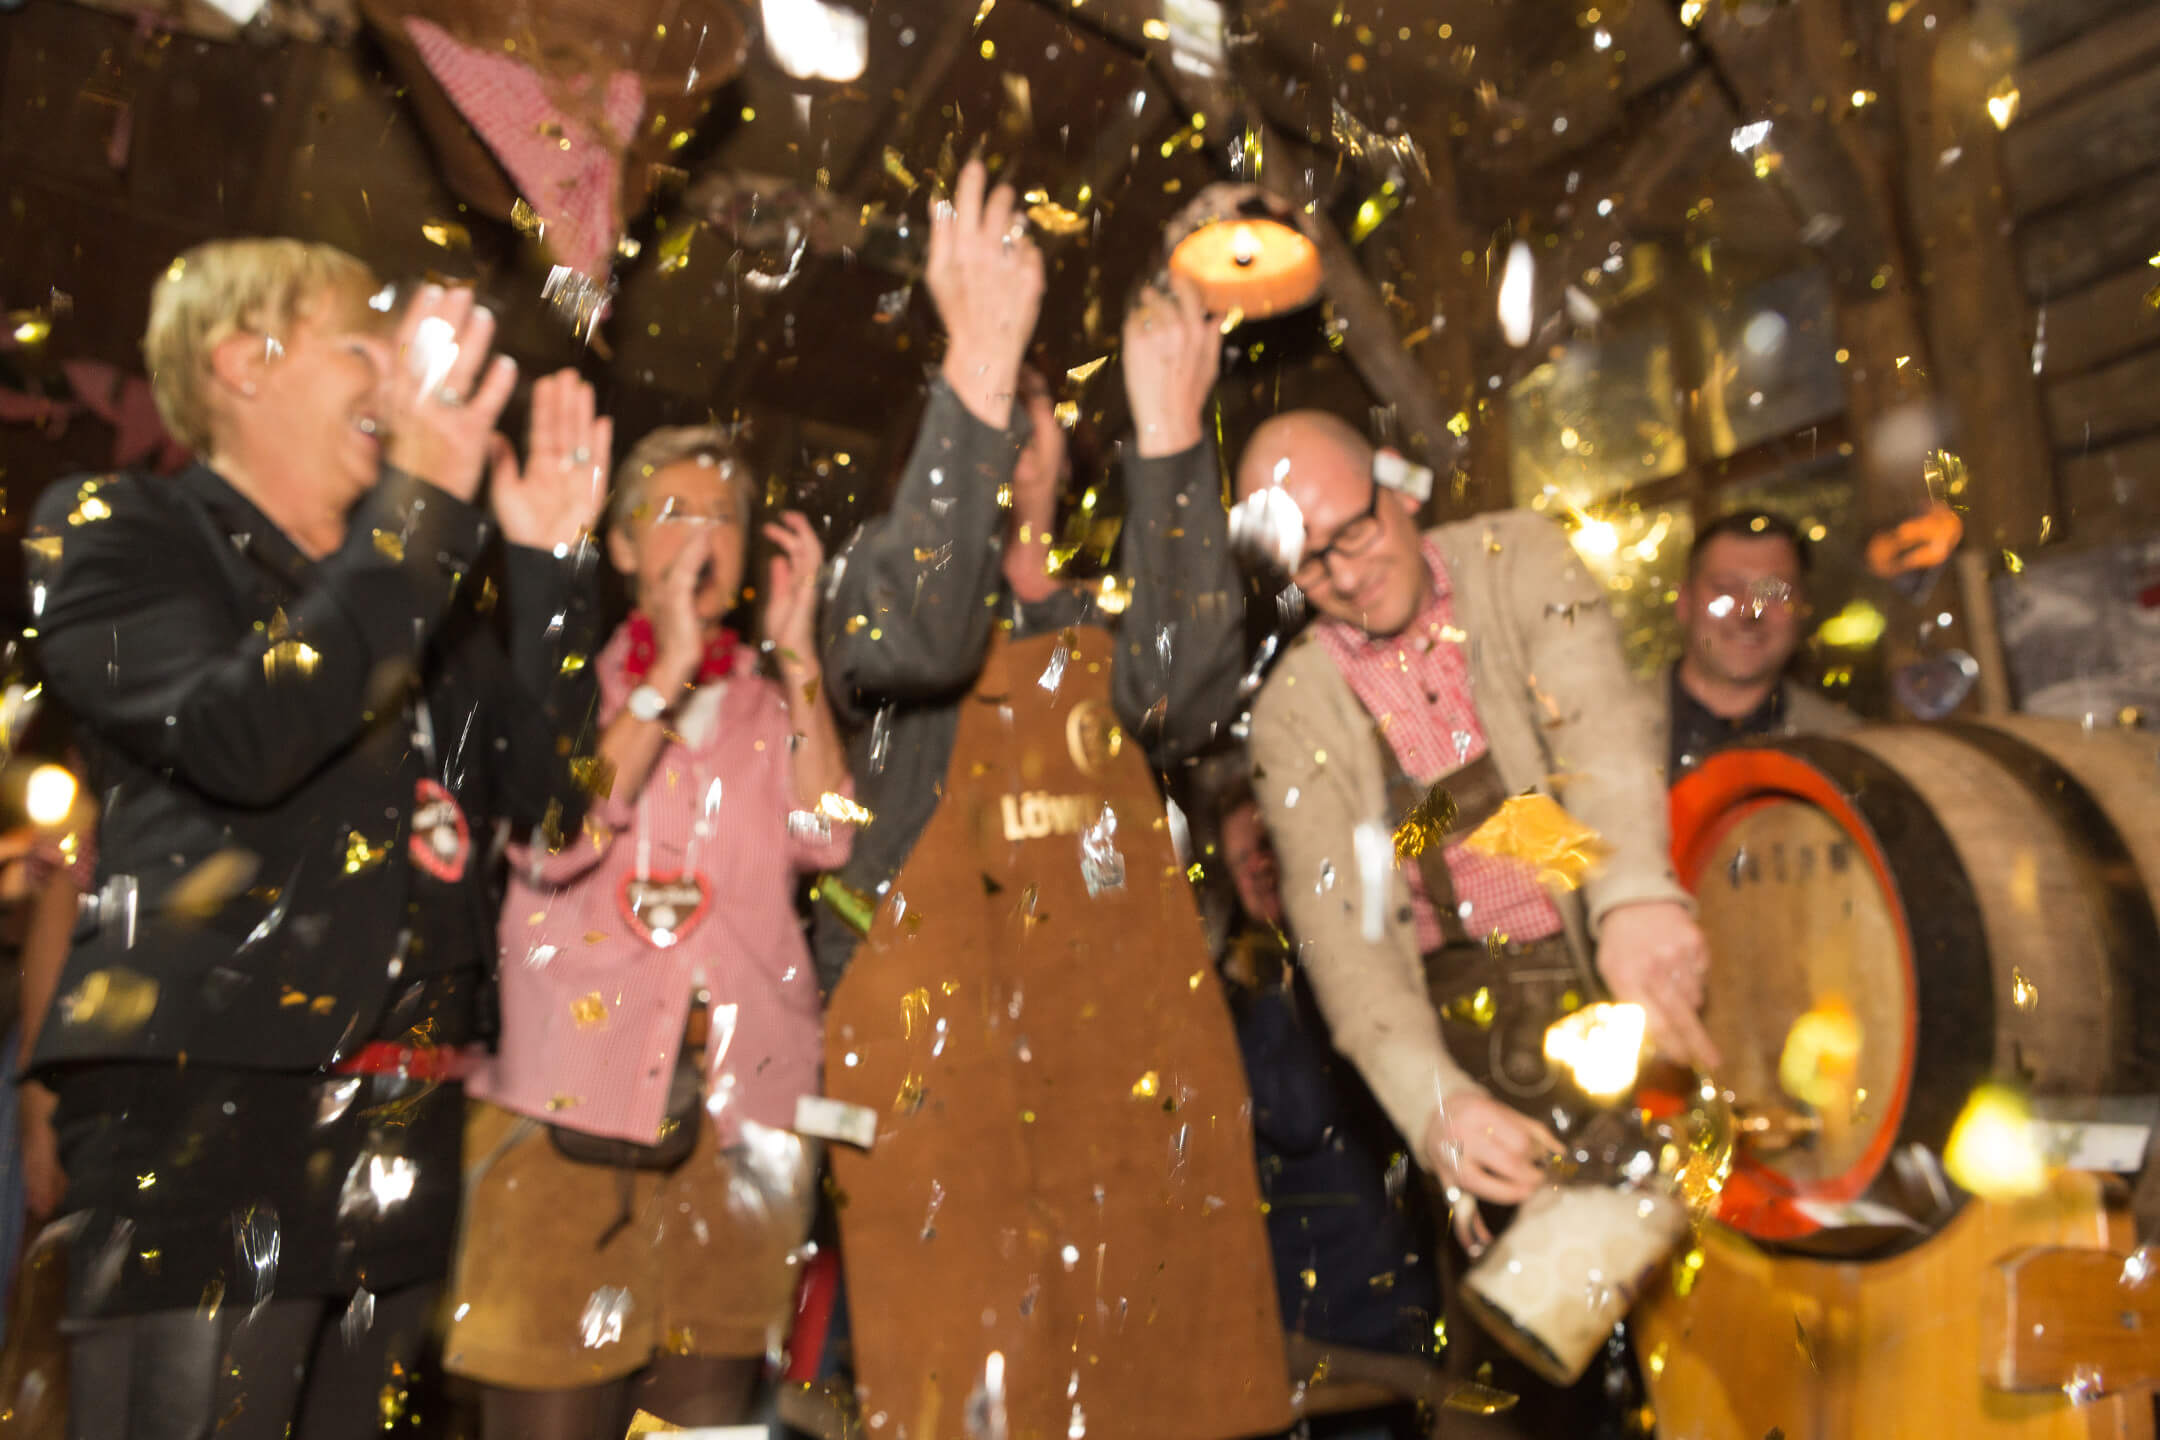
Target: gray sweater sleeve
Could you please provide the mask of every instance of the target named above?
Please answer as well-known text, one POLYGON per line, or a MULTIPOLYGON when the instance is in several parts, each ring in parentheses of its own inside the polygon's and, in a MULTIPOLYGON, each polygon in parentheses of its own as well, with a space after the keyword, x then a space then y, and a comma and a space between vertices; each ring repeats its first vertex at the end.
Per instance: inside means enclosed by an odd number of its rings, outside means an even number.
POLYGON ((1012 477, 1020 442, 1013 430, 997 431, 974 418, 941 378, 933 386, 930 403, 893 502, 886 513, 864 524, 836 561, 825 613, 823 645, 830 692, 845 721, 859 726, 886 703, 916 704, 954 697, 973 682, 992 631, 1008 511, 997 497, 1012 477))

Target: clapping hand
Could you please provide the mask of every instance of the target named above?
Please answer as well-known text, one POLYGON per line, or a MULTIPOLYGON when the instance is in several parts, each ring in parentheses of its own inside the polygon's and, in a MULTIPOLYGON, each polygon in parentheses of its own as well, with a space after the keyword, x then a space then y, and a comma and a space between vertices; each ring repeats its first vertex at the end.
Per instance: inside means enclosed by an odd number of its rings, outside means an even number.
POLYGON ((532 392, 526 462, 521 470, 509 441, 498 433, 492 440, 491 505, 506 540, 513 544, 547 550, 574 545, 596 524, 606 501, 608 467, 612 443, 612 420, 596 414, 594 390, 576 371, 567 368, 537 381, 532 392))
POLYGON ((475 303, 472 291, 429 285, 413 300, 399 329, 395 359, 383 389, 383 408, 389 431, 384 461, 467 502, 477 494, 499 416, 515 387, 516 365, 507 355, 488 360, 495 327, 493 313, 475 303))
POLYGON ((762 531, 780 550, 770 563, 768 587, 762 622, 763 637, 774 649, 784 674, 797 681, 814 672, 817 664, 816 638, 817 588, 824 552, 814 529, 802 514, 790 510, 777 523, 766 523, 762 531))

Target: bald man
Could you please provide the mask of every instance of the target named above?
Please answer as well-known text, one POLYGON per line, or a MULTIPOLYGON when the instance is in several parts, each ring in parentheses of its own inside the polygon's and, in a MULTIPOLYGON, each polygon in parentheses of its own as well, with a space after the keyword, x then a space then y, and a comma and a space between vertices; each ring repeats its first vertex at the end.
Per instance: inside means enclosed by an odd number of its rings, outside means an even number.
MULTIPOLYGON (((1703 941, 1669 863, 1660 713, 1626 668, 1618 630, 1599 589, 1554 523, 1524 510, 1498 513, 1419 532, 1414 501, 1384 482, 1400 462, 1332 415, 1296 411, 1264 423, 1239 463, 1240 534, 1258 537, 1304 593, 1316 622, 1288 648, 1253 706, 1251 737, 1257 793, 1280 857, 1290 929, 1336 1045, 1358 1068, 1418 1158, 1456 1200, 1456 1236, 1473 1251, 1491 1236, 1475 1202, 1513 1207, 1542 1182, 1539 1162, 1588 1108, 1543 1056, 1542 1033, 1553 1018, 1600 992, 1645 1006, 1659 1051, 1687 1063, 1714 1059, 1698 1018, 1707 964, 1703 941), (1524 862, 1474 853, 1460 844, 1509 797, 1537 790, 1600 835, 1606 852, 1575 890, 1553 894, 1524 862), (1458 812, 1416 859, 1398 863, 1389 836, 1440 785, 1458 812)), ((1525 1403, 1488 1433, 1562 1433, 1596 1398, 1551 1392, 1502 1357, 1498 1368, 1525 1403)), ((1468 1323, 1449 1325, 1451 1366, 1495 1358, 1468 1323)))

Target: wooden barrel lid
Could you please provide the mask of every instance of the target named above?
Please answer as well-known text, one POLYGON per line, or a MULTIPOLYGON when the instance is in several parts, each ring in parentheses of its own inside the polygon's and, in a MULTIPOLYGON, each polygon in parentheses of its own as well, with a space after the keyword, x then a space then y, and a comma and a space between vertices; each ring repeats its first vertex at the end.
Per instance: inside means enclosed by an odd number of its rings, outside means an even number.
POLYGON ((1742 1149, 1720 1200, 1719 1219, 1761 1241, 1856 1254, 1915 1243, 1957 1207, 1932 1164, 1964 1097, 1994 1063, 1995 1031, 1988 940, 1974 886, 1953 840, 1923 797, 1890 763, 1845 740, 1797 739, 1714 756, 1672 791, 1674 857, 1681 880, 1698 898, 1714 960, 1704 1020, 1727 1059, 1719 1081, 1744 1104, 1798 1110, 1820 1127, 1808 1144, 1772 1154, 1742 1149), (1831 1067, 1829 1104, 1800 1105, 1782 1082, 1778 1067, 1797 1020, 1840 1015, 1851 1042, 1842 1070, 1831 1067), (1878 1227, 1830 1217, 1856 1202, 1885 1222, 1878 1227))

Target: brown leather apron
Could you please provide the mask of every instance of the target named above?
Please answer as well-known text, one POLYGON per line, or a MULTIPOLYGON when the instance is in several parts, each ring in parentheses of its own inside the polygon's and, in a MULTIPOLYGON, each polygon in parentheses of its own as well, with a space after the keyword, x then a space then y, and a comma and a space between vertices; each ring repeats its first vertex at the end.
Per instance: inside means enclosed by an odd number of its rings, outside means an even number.
POLYGON ((1206 1440, 1280 1430, 1290 1423, 1287 1368, 1253 1159, 1248 1088, 1188 882, 1175 859, 1162 803, 1139 747, 1119 734, 1110 700, 1111 636, 1085 627, 1015 643, 999 632, 961 716, 941 802, 832 997, 827 1020, 826 1091, 879 1112, 875 1147, 833 1155, 865 1433, 878 1440, 960 1440, 990 1352, 1002 1353, 1009 1440, 1061 1440, 1070 1435, 1206 1440))

